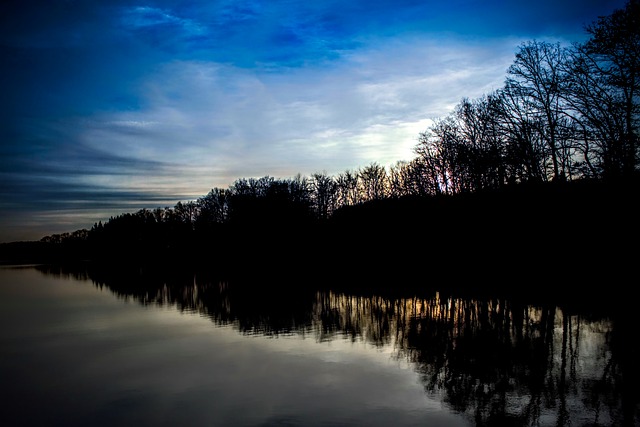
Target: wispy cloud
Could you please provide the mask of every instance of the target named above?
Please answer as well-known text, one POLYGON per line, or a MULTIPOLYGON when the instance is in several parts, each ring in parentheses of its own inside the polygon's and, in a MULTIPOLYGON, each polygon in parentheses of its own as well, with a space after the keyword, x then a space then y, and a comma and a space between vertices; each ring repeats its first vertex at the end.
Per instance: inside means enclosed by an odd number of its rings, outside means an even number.
POLYGON ((427 120, 444 115, 464 96, 478 96, 501 85, 505 70, 511 60, 515 41, 507 41, 488 49, 452 41, 435 44, 426 40, 422 43, 376 43, 374 47, 346 57, 331 68, 318 67, 245 70, 228 65, 198 61, 178 61, 168 64, 147 79, 141 109, 96 115, 82 127, 79 138, 86 147, 106 147, 130 159, 149 159, 185 168, 210 169, 202 176, 199 186, 204 192, 213 186, 225 187, 239 177, 267 175, 292 176, 297 173, 310 174, 320 170, 337 173, 375 161, 384 164, 411 158, 418 133, 423 130, 427 120))

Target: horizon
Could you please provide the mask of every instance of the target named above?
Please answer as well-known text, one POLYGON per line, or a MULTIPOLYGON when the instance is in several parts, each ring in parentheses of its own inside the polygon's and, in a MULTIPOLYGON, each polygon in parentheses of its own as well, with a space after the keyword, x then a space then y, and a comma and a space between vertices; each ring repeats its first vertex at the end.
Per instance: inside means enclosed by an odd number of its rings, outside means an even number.
POLYGON ((446 116, 462 98, 477 98, 501 87, 520 44, 534 39, 568 44, 586 39, 585 26, 625 5, 626 1, 590 1, 577 8, 572 1, 544 1, 534 5, 515 2, 479 4, 465 0, 436 5, 414 1, 340 4, 332 1, 255 3, 153 1, 141 3, 124 0, 115 2, 7 2, 3 7, 0 41, 5 69, 1 75, 7 91, 2 120, 2 187, 0 242, 40 240, 44 236, 85 229, 112 216, 147 208, 168 207, 206 195, 213 188, 228 188, 236 179, 270 176, 280 179, 326 172, 330 176, 376 163, 386 167, 403 160, 411 160, 418 137, 434 120, 446 116))

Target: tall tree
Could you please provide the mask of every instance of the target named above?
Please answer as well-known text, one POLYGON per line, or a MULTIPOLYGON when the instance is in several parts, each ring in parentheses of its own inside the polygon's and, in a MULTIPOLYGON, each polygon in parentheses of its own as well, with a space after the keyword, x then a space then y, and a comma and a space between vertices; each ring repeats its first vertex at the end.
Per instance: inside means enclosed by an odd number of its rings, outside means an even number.
POLYGON ((604 78, 613 90, 618 94, 624 121, 624 129, 619 142, 620 148, 620 173, 625 176, 635 172, 638 162, 638 152, 640 101, 640 0, 629 0, 625 8, 616 10, 610 15, 601 17, 591 25, 587 26, 586 31, 591 37, 582 47, 585 54, 591 59, 591 63, 604 78))
POLYGON ((626 126, 625 122, 624 103, 618 91, 613 90, 606 77, 600 72, 598 64, 586 51, 584 45, 577 45, 570 53, 569 60, 565 65, 567 78, 563 87, 563 96, 567 104, 566 113, 574 118, 578 130, 580 134, 577 147, 581 155, 576 160, 576 164, 583 176, 599 178, 617 177, 621 175, 624 162, 623 145, 626 126))
POLYGON ((544 162, 548 151, 540 132, 541 126, 538 115, 524 99, 512 90, 505 88, 495 92, 499 102, 494 110, 494 115, 501 123, 505 140, 505 165, 508 182, 538 182, 547 180, 547 172, 544 166, 544 162))
POLYGON ((476 191, 486 188, 497 188, 505 183, 505 175, 503 157, 504 145, 500 123, 495 113, 498 108, 499 100, 494 96, 484 96, 475 100, 463 99, 454 112, 460 135, 460 141, 461 145, 458 149, 458 163, 464 172, 464 188, 472 191, 476 191))
POLYGON ((561 130, 564 114, 560 90, 563 83, 562 65, 565 61, 567 51, 557 43, 553 44, 546 42, 530 41, 521 45, 514 62, 509 68, 505 88, 509 93, 520 98, 536 112, 541 126, 540 132, 549 150, 552 172, 554 180, 564 180, 567 174, 565 169, 570 158, 568 148, 561 136, 561 130))
POLYGON ((464 191, 464 167, 461 162, 460 149, 463 145, 462 136, 454 113, 446 117, 436 120, 428 130, 420 134, 418 142, 414 150, 418 155, 423 165, 431 176, 430 180, 434 186, 434 194, 452 194, 464 191))

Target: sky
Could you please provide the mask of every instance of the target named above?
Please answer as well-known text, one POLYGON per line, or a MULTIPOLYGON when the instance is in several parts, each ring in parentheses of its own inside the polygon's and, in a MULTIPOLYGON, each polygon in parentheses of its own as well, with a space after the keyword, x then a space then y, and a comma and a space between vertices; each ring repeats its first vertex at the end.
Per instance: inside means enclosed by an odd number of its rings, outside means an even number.
POLYGON ((322 173, 334 176, 375 163, 386 166, 414 158, 419 134, 427 130, 433 120, 447 116, 463 98, 476 98, 501 88, 520 44, 533 40, 566 43, 585 41, 585 26, 625 5, 625 0, 541 0, 533 3, 519 0, 341 0, 201 1, 157 0, 4 0, 0 5, 1 102, 0 107, 0 241, 37 240, 48 235, 78 230, 127 212, 173 206, 179 201, 195 200, 217 187, 226 189, 238 178, 270 176, 283 179, 322 173))

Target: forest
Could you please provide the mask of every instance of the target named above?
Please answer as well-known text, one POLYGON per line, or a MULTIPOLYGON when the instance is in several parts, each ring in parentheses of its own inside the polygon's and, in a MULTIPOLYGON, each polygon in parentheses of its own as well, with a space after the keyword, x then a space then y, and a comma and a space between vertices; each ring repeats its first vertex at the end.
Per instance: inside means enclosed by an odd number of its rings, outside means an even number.
POLYGON ((508 281, 514 271, 531 279, 558 278, 625 279, 637 257, 638 221, 640 48, 640 1, 630 0, 625 7, 586 26, 587 41, 570 45, 536 40, 521 43, 501 88, 477 99, 463 98, 449 115, 434 121, 433 125, 419 136, 414 159, 387 166, 374 163, 333 176, 318 172, 310 176, 239 178, 227 188, 216 188, 195 200, 177 202, 173 207, 158 207, 117 215, 86 229, 46 236, 36 242, 13 242, 0 245, 0 261, 25 262, 84 260, 111 262, 205 263, 217 267, 229 266, 237 272, 280 270, 329 272, 348 281, 348 271, 378 278, 416 271, 464 280, 498 272, 508 281))

